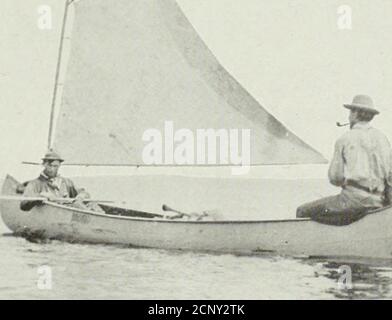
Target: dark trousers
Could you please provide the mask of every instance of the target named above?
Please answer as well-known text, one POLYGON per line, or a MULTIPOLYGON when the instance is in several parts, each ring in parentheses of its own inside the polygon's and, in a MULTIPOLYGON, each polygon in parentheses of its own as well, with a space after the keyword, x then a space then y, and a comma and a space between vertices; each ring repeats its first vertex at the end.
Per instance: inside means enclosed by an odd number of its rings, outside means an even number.
POLYGON ((326 197, 312 202, 307 203, 298 207, 296 214, 297 218, 309 218, 322 223, 334 225, 345 225, 358 220, 364 216, 369 210, 376 209, 376 207, 364 207, 360 202, 352 200, 346 194, 338 194, 338 195, 326 197))

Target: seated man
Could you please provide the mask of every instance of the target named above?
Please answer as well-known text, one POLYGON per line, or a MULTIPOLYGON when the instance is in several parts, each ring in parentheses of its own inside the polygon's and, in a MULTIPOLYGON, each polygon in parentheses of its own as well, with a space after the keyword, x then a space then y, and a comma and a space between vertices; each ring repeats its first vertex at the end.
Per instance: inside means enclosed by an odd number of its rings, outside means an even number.
POLYGON ((333 215, 341 215, 343 219, 352 216, 355 222, 355 217, 377 208, 390 204, 392 196, 392 156, 390 143, 385 135, 377 129, 371 127, 369 123, 378 112, 374 107, 370 97, 362 95, 354 96, 352 104, 343 105, 350 110, 349 121, 351 130, 342 135, 336 142, 334 155, 330 165, 328 175, 331 183, 342 188, 341 193, 335 196, 328 197, 300 206, 297 210, 297 217, 310 217, 320 221, 324 218, 333 215))
MULTIPOLYGON (((87 209, 82 200, 88 199, 91 196, 83 189, 77 189, 74 184, 70 179, 64 178, 58 175, 58 171, 61 165, 64 160, 56 153, 52 151, 50 151, 44 155, 43 162, 44 170, 37 179, 28 182, 23 191, 23 195, 27 197, 42 197, 51 200, 58 198, 73 198, 76 200, 72 205, 83 209, 87 209)), ((29 211, 35 206, 41 204, 42 201, 37 201, 25 200, 20 203, 20 208, 25 211, 29 211)))

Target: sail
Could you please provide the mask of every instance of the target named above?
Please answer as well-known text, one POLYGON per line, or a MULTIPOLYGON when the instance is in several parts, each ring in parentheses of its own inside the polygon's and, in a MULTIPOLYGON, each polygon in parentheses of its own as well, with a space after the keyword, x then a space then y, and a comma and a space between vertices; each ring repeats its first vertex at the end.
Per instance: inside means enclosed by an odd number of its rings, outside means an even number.
POLYGON ((199 36, 174 0, 82 0, 75 3, 75 16, 72 37, 72 46, 66 74, 62 101, 58 115, 53 147, 62 154, 68 163, 91 164, 141 165, 146 164, 142 154, 147 142, 142 138, 148 129, 159 129, 164 134, 166 124, 171 123, 175 130, 185 128, 195 132, 199 129, 244 129, 250 129, 250 164, 277 164, 324 163, 325 159, 316 151, 288 130, 268 112, 223 68, 199 36))

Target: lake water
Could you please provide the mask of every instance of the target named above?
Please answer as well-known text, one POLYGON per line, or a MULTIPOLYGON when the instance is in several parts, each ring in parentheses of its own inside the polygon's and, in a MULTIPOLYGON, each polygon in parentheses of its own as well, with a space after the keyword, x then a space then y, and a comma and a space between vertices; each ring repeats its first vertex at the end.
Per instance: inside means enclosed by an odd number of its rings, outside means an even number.
MULTIPOLYGON (((0 299, 7 299, 299 299, 325 299, 392 298, 392 261, 333 261, 299 258, 291 258, 272 255, 253 255, 211 254, 150 249, 138 249, 115 246, 70 244, 58 241, 35 243, 11 236, 5 226, 0 221, 0 299), (341 271, 345 269, 347 265, 352 272, 352 288, 341 287, 341 271), (51 289, 42 285, 42 269, 50 266, 51 278, 51 289)), ((247 219, 274 219, 294 217, 296 206, 305 201, 335 192, 325 181, 317 180, 204 179, 198 178, 140 176, 136 177, 103 177, 91 179, 83 178, 74 179, 78 184, 86 187, 94 197, 117 200, 126 200, 130 207, 160 212, 163 203, 182 210, 195 211, 212 209, 220 211, 226 218, 247 219)))

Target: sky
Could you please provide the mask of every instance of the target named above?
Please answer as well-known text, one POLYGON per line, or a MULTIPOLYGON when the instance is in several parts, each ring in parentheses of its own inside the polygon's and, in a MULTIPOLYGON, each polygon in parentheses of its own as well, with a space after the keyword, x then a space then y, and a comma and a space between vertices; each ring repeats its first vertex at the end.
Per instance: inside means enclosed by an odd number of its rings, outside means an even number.
MULTIPOLYGON (((392 98, 392 19, 392 0, 350 0, 346 1, 326 0, 177 0, 180 6, 199 34, 224 67, 272 114, 303 140, 330 159, 335 141, 347 128, 336 128, 335 121, 347 121, 348 112, 341 104, 350 102, 355 94, 361 93, 371 95, 381 113, 374 121, 374 126, 382 130, 392 139, 392 111, 390 105, 392 98), (347 4, 351 10, 352 29, 342 29, 337 25, 341 16, 338 9, 347 4)), ((37 174, 38 168, 19 164, 23 161, 39 161, 46 148, 50 108, 53 90, 64 2, 59 0, 1 0, 0 5, 0 127, 0 176, 10 173, 22 178, 37 174), (41 5, 50 6, 52 13, 52 29, 42 30, 38 28, 39 10, 41 5)), ((325 177, 326 166, 310 166, 252 168, 250 177, 325 177)), ((114 169, 120 174, 149 173, 225 175, 229 169, 159 169, 153 168, 139 169, 114 169)), ((107 174, 107 170, 92 168, 67 168, 65 173, 73 175, 107 174)))

